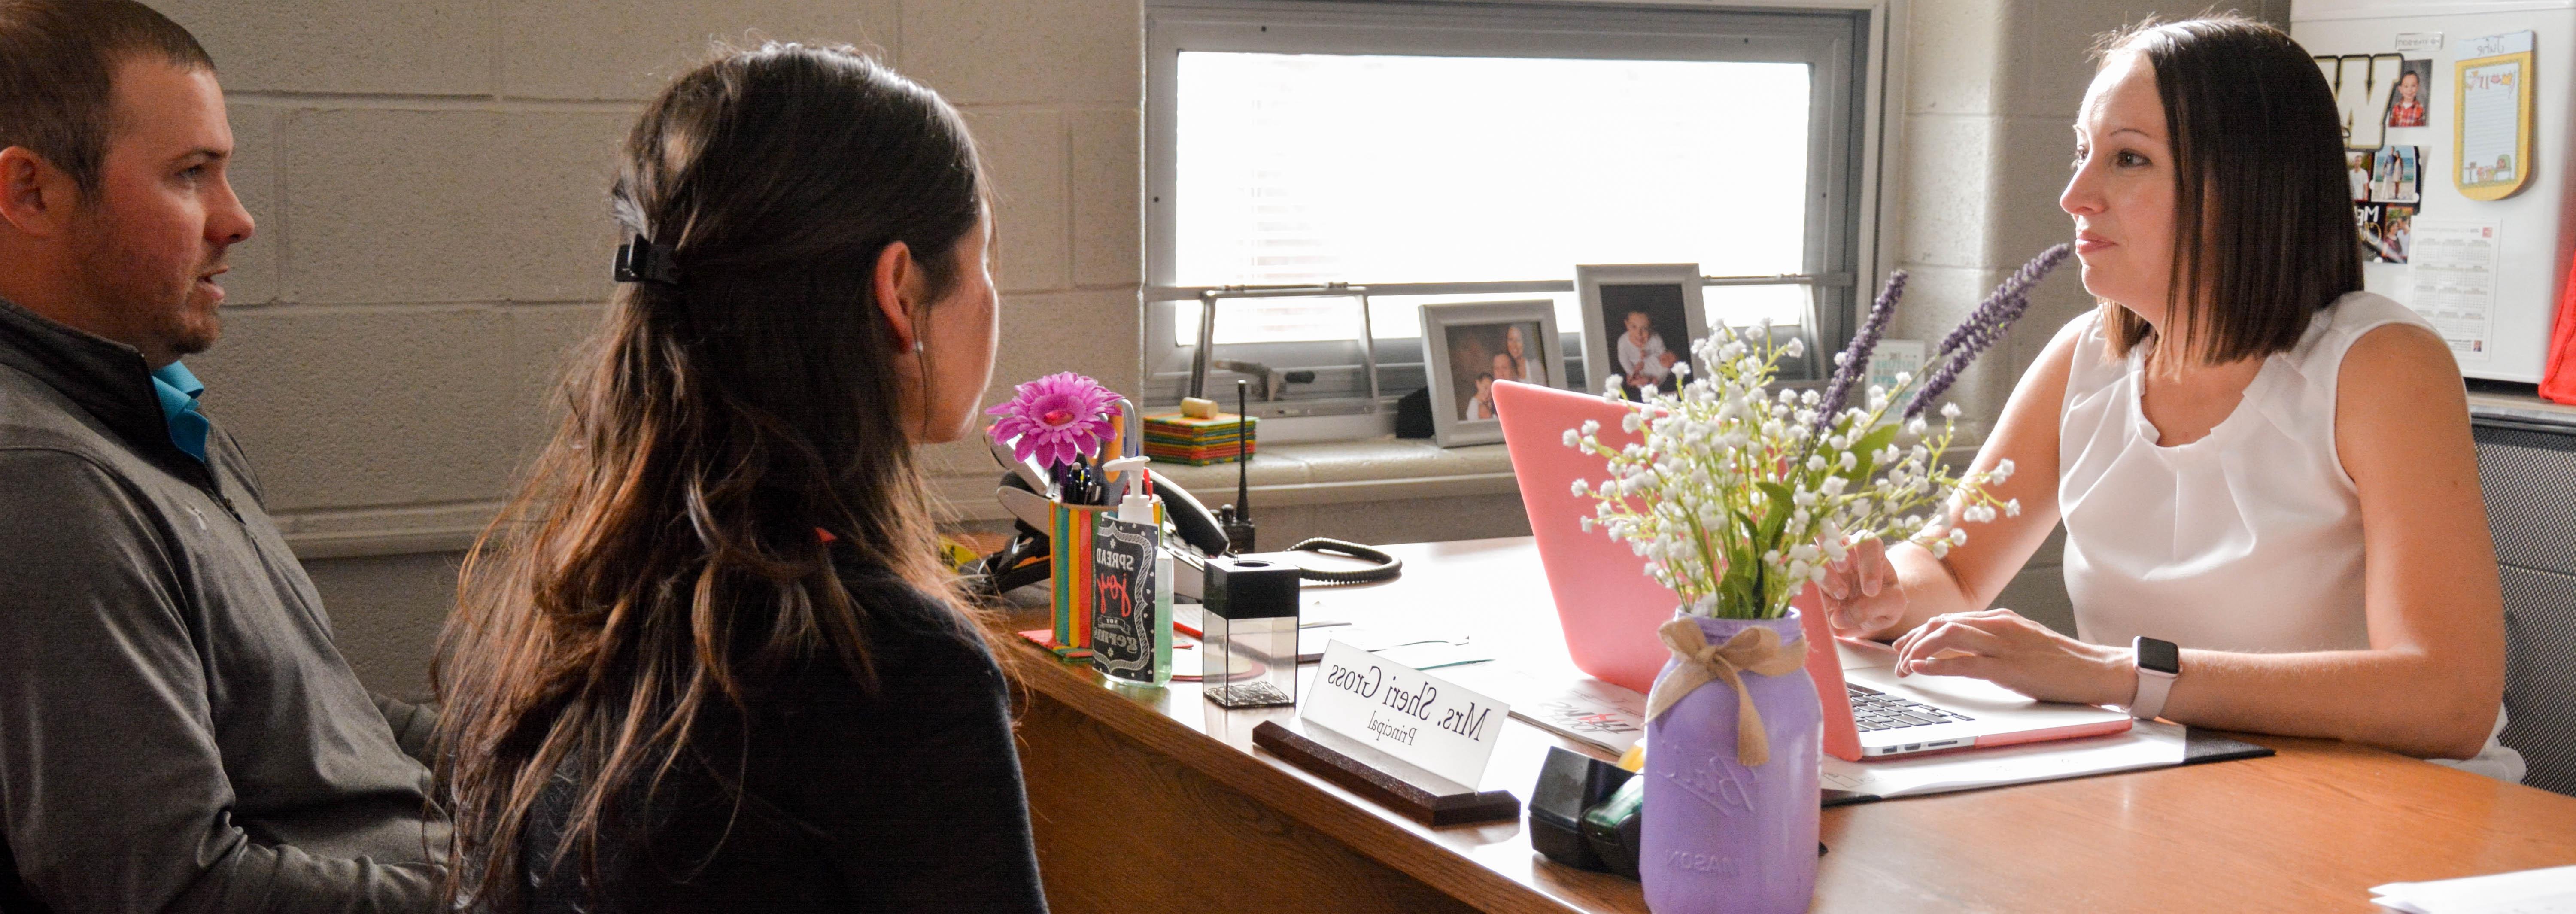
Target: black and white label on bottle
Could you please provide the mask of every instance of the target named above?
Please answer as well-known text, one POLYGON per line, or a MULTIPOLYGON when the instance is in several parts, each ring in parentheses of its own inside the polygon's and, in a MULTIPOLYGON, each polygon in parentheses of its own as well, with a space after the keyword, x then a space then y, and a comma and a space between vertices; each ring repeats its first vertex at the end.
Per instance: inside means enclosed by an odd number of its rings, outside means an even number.
POLYGON ((1135 681, 1153 680, 1159 628, 1156 612, 1154 558, 1159 549, 1160 531, 1155 525, 1125 522, 1104 511, 1096 516, 1092 539, 1093 559, 1091 642, 1093 668, 1106 676, 1135 681))

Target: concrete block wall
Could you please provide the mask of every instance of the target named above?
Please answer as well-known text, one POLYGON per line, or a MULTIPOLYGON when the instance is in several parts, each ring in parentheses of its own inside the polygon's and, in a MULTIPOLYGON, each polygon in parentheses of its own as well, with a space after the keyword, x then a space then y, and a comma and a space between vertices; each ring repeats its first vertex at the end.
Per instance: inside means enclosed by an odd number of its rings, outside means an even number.
MULTIPOLYGON (((1891 180, 1899 214, 1895 226, 1898 265, 1912 273, 1907 296, 1890 336, 1934 341, 1968 314, 1984 295, 2032 256, 2073 236, 2071 219, 2057 206, 2073 151, 2071 124, 2095 69, 2088 53, 2096 36, 2153 15, 2165 19, 2190 17, 2212 8, 2205 0, 1912 0, 1905 43, 1904 150, 1891 180)), ((1962 375, 1949 396, 1963 408, 1963 440, 1983 440, 2021 376, 2061 326, 2095 306, 2081 285, 2079 264, 2069 262, 2037 287, 2030 309, 2004 341, 1962 375)), ((1996 603, 2072 632, 2072 612, 2062 583, 2062 531, 2043 547, 1996 603)), ((2217 6, 2287 27, 2288 0, 2246 0, 2217 6)))
MULTIPOLYGON (((720 40, 739 45, 766 38, 856 44, 941 93, 965 112, 993 178, 1005 330, 997 380, 1074 369, 1131 389, 1139 374, 1141 11, 1139 0, 691 0, 149 0, 198 36, 218 62, 239 148, 234 180, 260 231, 236 250, 222 343, 188 362, 208 383, 207 410, 249 450, 276 515, 323 591, 347 654, 379 691, 417 694, 430 641, 452 598, 456 553, 490 518, 548 426, 545 402, 566 351, 598 323, 616 240, 604 197, 619 146, 649 95, 720 40)), ((933 453, 935 471, 982 475, 991 462, 972 444, 933 453)))

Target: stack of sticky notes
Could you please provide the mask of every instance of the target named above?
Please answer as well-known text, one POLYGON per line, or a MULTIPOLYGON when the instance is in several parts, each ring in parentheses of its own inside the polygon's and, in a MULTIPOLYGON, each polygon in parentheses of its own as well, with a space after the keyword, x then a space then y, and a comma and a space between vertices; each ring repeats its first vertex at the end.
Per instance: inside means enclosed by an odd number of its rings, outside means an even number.
POLYGON ((1257 419, 1246 420, 1236 415, 1215 412, 1211 402, 1185 403, 1183 412, 1148 416, 1143 418, 1144 434, 1143 452, 1152 459, 1200 466, 1229 462, 1256 452, 1257 419))

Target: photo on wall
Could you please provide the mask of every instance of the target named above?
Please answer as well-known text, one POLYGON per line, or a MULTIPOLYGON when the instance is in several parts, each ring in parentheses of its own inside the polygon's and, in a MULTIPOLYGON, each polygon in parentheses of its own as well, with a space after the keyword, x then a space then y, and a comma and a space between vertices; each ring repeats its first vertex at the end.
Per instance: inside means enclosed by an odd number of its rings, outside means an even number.
POLYGON ((2345 155, 2351 197, 2356 203, 2369 201, 2373 167, 2373 150, 2346 150, 2345 155))
POLYGON ((2417 206, 2391 203, 2367 203, 2356 206, 2356 223, 2359 237, 2371 262, 2400 264, 2409 263, 2408 255, 2411 248, 2411 226, 2417 211, 2417 206))
POLYGON ((1435 443, 1444 447, 1501 441, 1501 430, 1494 404, 1493 387, 1501 382, 1521 382, 1553 387, 1563 387, 1563 359, 1552 300, 1444 303, 1419 306, 1435 443))
POLYGON ((2421 127, 2427 125, 2426 103, 2433 62, 2428 59, 2403 60, 2395 87, 2391 92, 2384 124, 2388 127, 2421 127))
POLYGON ((2382 147, 2373 154, 2369 202, 2415 204, 2420 202, 2419 147, 2411 145, 2391 145, 2382 147))
POLYGON ((1664 264, 1660 265, 1586 265, 1577 267, 1577 291, 1583 318, 1586 373, 1599 387, 1615 374, 1629 398, 1638 399, 1650 390, 1677 391, 1681 376, 1672 369, 1690 359, 1690 341, 1708 335, 1698 264, 1664 264))

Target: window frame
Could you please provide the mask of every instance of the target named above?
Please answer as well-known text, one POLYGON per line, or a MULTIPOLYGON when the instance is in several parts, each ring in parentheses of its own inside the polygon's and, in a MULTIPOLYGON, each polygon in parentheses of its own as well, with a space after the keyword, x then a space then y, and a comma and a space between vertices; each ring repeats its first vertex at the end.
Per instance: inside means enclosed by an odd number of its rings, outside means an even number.
MULTIPOLYGON (((1811 286, 1811 343, 1838 347, 1851 333, 1861 291, 1853 277, 1873 274, 1879 257, 1873 213, 1878 202, 1886 11, 1880 2, 1817 2, 1748 7, 1614 6, 1582 2, 1463 3, 1459 2, 1367 3, 1332 0, 1178 0, 1147 4, 1144 184, 1145 275, 1142 366, 1148 402, 1173 403, 1187 383, 1197 346, 1174 342, 1176 323, 1205 287, 1176 287, 1177 70, 1182 51, 1795 62, 1811 65, 1809 203, 1803 284, 1811 286)), ((1225 344, 1216 357, 1263 362, 1278 370, 1322 369, 1350 375, 1338 384, 1320 379, 1314 390, 1352 397, 1365 389, 1351 341, 1225 344)), ((1374 350, 1383 392, 1380 410, 1423 382, 1418 338, 1379 339, 1374 350)), ((1385 285, 1360 276, 1338 278, 1385 295, 1439 291, 1490 292, 1497 298, 1572 289, 1572 276, 1557 282, 1482 282, 1463 277, 1452 283, 1385 285)), ((1578 330, 1561 333, 1562 352, 1581 352, 1578 330)), ((1296 416, 1304 411, 1285 404, 1255 414, 1296 416)), ((1222 389, 1221 373, 1211 369, 1209 389, 1222 389)))

